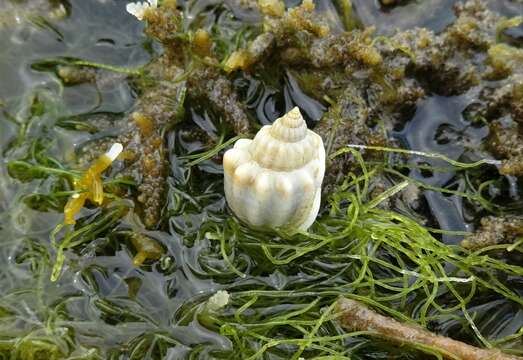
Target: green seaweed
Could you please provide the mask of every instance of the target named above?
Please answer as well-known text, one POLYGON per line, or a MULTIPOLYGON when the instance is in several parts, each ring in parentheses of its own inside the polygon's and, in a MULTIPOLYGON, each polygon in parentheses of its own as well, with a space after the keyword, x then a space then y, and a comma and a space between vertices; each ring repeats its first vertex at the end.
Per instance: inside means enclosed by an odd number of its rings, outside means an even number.
POLYGON ((59 65, 67 65, 77 67, 90 67, 96 69, 100 69, 123 74, 137 76, 143 75, 143 67, 131 68, 123 67, 100 63, 67 57, 62 58, 41 60, 37 62, 34 62, 31 66, 34 70, 41 71, 46 71, 59 65))
MULTIPOLYGON (((298 265, 300 269, 321 273, 315 262, 326 263, 338 270, 329 278, 338 280, 337 286, 323 286, 325 280, 286 290, 229 290, 233 297, 233 307, 225 317, 201 320, 219 325, 220 333, 230 338, 241 351, 242 358, 262 358, 267 353, 285 358, 297 358, 306 350, 307 357, 322 358, 343 358, 353 352, 343 344, 348 338, 370 335, 366 333, 345 334, 337 328, 335 314, 329 314, 338 296, 345 296, 367 303, 398 319, 427 327, 431 322, 455 318, 458 313, 464 317, 463 327, 487 348, 493 346, 491 340, 484 336, 469 309, 477 300, 477 294, 486 292, 522 305, 519 294, 510 289, 496 274, 523 275, 523 268, 477 252, 469 252, 458 246, 445 245, 431 235, 431 231, 409 218, 389 210, 380 209, 378 205, 407 186, 412 179, 402 180, 375 198, 369 198, 369 186, 376 169, 369 168, 353 148, 344 148, 333 157, 347 151, 358 159, 362 176, 352 175, 328 198, 329 207, 309 232, 304 232, 292 237, 282 233, 275 237, 265 233, 256 234, 235 221, 224 221, 221 228, 215 224, 202 224, 203 236, 211 241, 217 241, 224 267, 220 275, 247 277, 245 265, 238 257, 239 252, 256 259, 257 268, 275 268, 288 275, 298 265), (271 305, 300 309, 300 310, 261 316, 271 305), (315 336, 319 329, 331 336, 315 336)), ((461 163, 437 154, 421 154, 426 156, 444 159, 452 166, 464 169, 474 168, 490 162, 461 163)), ((423 348, 418 350, 439 357, 440 349, 423 348)), ((509 250, 521 252, 520 245, 513 245, 509 250)), ((401 149, 379 149, 386 151, 405 152, 401 149)), ((468 194, 454 192, 462 197, 468 194)), ((445 189, 430 188, 437 192, 445 189)), ((508 245, 497 249, 509 249, 508 245)), ((495 248, 484 251, 489 254, 495 248)))
MULTIPOLYGON (((232 302, 223 309, 212 313, 205 311, 205 297, 199 299, 190 307, 181 307, 175 314, 175 323, 180 326, 195 318, 205 327, 230 339, 235 351, 213 351, 213 357, 252 359, 270 357, 297 359, 301 356, 328 359, 358 358, 369 351, 395 353, 393 347, 381 344, 381 350, 375 350, 376 343, 366 340, 373 332, 344 332, 337 323, 337 314, 332 311, 339 295, 356 299, 400 320, 428 327, 433 323, 444 322, 457 323, 474 340, 486 347, 512 345, 520 339, 519 332, 499 339, 489 337, 482 332, 475 307, 479 298, 523 305, 521 298, 505 281, 512 276, 523 276, 523 268, 500 259, 495 254, 502 251, 523 253, 522 242, 497 246, 473 252, 454 246, 445 245, 432 235, 433 230, 424 227, 408 217, 380 207, 383 202, 399 193, 410 183, 476 200, 480 199, 463 192, 433 187, 405 176, 394 168, 394 163, 366 163, 355 148, 346 147, 331 156, 351 153, 359 165, 329 197, 320 217, 310 231, 292 235, 284 233, 256 232, 222 213, 214 213, 199 226, 193 246, 208 241, 208 251, 201 253, 197 260, 205 274, 219 283, 232 295, 232 302), (242 279, 264 278, 267 274, 280 274, 291 279, 300 273, 305 279, 278 289, 265 285, 242 285, 242 279), (397 179, 397 183, 375 197, 370 196, 374 175, 385 170, 397 179)), ((53 281, 61 273, 68 251, 81 251, 101 237, 108 237, 130 208, 124 203, 115 202, 106 209, 80 220, 73 230, 59 226, 52 232, 51 243, 57 252, 51 274, 53 281)), ((227 141, 222 140, 207 152, 182 157, 188 170, 193 168, 185 185, 177 185, 176 207, 169 213, 175 217, 203 211, 208 201, 205 197, 195 197, 185 192, 197 178, 197 167, 209 161, 238 138, 232 138, 227 141)), ((164 355, 169 347, 180 346, 178 339, 153 331, 127 343, 129 358, 140 358, 154 350, 164 355)), ((150 321, 113 302, 98 302, 96 306, 119 321, 150 321)), ((376 151, 398 152, 445 159, 449 167, 466 170, 485 166, 485 161, 470 163, 457 162, 440 155, 405 151, 401 149, 375 148, 376 151)), ((44 338, 46 356, 59 356, 52 338, 44 338)), ((440 349, 419 348, 410 350, 440 357, 440 349)), ((34 357, 43 350, 35 342, 32 346, 34 357)), ((201 348, 195 347, 190 352, 196 357, 201 348)))

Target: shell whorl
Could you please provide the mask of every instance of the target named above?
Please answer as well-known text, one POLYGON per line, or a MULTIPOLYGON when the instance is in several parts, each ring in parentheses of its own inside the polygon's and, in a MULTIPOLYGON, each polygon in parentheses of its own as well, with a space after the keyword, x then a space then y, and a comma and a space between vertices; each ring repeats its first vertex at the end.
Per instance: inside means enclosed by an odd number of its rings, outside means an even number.
POLYGON ((298 108, 296 107, 283 116, 279 118, 270 126, 264 126, 258 133, 254 139, 250 147, 250 153, 254 160, 262 167, 278 171, 291 171, 302 167, 317 156, 318 145, 321 140, 319 136, 308 130, 305 122, 298 108))
POLYGON ((284 142, 297 142, 303 140, 307 135, 308 130, 305 122, 297 106, 289 112, 283 116, 277 119, 271 127, 270 132, 273 137, 284 142))

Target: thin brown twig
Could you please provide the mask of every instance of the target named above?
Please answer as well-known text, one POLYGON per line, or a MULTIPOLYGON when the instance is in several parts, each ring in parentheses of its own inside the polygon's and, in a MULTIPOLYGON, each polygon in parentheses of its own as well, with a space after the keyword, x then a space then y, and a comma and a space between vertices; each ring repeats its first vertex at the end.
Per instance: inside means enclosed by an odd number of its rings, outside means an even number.
POLYGON ((409 345, 421 349, 437 350, 445 359, 474 360, 523 360, 522 357, 502 353, 500 349, 481 349, 465 343, 432 333, 418 326, 402 323, 391 318, 381 315, 367 307, 366 305, 354 300, 345 298, 341 298, 338 302, 338 310, 341 314, 340 318, 340 322, 343 327, 351 331, 369 331, 374 333, 378 336, 397 343, 409 345))

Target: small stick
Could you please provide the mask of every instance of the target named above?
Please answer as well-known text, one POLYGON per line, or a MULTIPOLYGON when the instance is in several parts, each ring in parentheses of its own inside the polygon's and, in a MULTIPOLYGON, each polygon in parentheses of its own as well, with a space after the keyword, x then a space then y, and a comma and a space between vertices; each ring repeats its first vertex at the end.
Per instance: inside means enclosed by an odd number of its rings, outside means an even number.
POLYGON ((393 319, 379 314, 358 301, 345 298, 341 298, 338 302, 338 310, 341 314, 340 321, 342 326, 350 331, 370 331, 374 333, 378 336, 397 343, 406 344, 419 348, 429 347, 438 351, 445 359, 474 360, 523 360, 523 358, 516 356, 503 353, 498 349, 481 349, 453 339, 435 334, 415 325, 401 323, 393 319))

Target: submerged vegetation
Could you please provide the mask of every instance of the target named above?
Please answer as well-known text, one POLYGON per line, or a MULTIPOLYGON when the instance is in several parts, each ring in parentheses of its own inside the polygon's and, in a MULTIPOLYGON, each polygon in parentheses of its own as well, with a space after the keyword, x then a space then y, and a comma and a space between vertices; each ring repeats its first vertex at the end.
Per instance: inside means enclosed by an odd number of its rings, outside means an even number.
MULTIPOLYGON (((276 0, 251 1, 165 0, 141 13, 142 24, 125 12, 125 4, 74 0, 65 5, 51 0, 48 6, 68 9, 63 18, 41 13, 38 22, 4 22, 0 37, 27 60, 19 69, 34 82, 20 90, 0 90, 0 240, 0 359, 429 359, 468 359, 465 354, 493 354, 495 359, 520 359, 523 355, 523 209, 521 179, 522 61, 518 32, 522 23, 497 2, 468 1, 454 6, 455 17, 446 29, 408 28, 394 34, 378 33, 357 14, 375 2, 350 1, 286 3, 276 0), (326 182, 319 217, 309 230, 293 234, 253 230, 234 217, 224 201, 222 155, 232 144, 296 106, 301 108, 309 125, 323 137, 328 158, 326 182), (115 142, 123 144, 123 152, 109 164, 95 161, 115 142), (420 339, 440 334, 436 343, 399 338, 413 328, 420 339), (357 317, 346 310, 350 304, 361 310, 357 317), (44 51, 36 46, 43 41, 54 45, 44 51)), ((395 13, 424 2, 382 1, 379 10, 395 13)), ((18 11, 28 4, 8 1, 18 11)), ((0 73, 8 74, 4 60, 0 58, 0 73)))

